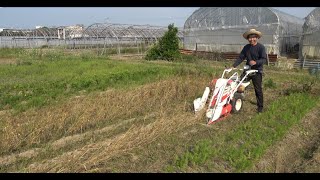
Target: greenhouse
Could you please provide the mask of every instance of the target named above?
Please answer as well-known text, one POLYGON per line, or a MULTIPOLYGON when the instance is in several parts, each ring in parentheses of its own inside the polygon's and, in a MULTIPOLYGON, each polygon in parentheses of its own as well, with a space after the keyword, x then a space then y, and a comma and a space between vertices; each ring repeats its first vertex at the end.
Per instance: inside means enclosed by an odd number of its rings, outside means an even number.
POLYGON ((315 58, 320 59, 320 7, 316 8, 305 18, 305 22, 303 26, 303 33, 300 44, 301 44, 300 53, 299 52, 300 59, 304 57, 305 58, 315 58))
POLYGON ((184 49, 201 51, 226 52, 240 53, 244 45, 248 43, 248 41, 242 37, 242 34, 248 30, 254 28, 263 33, 259 42, 265 45, 268 54, 275 54, 284 56, 295 51, 297 52, 299 48, 299 41, 302 31, 303 20, 301 19, 272 8, 262 7, 229 7, 225 8, 221 7, 202 7, 195 11, 186 21, 184 25, 184 49))
MULTIPOLYGON (((85 28, 83 25, 66 26, 54 27, 50 28, 46 27, 41 27, 34 29, 1 29, 0 36, 0 48, 6 47, 13 48, 18 48, 16 47, 25 48, 50 47, 55 47, 59 46, 65 48, 70 48, 74 49, 79 48, 107 48, 109 47, 117 49, 119 54, 122 48, 131 47, 137 49, 149 46, 158 40, 168 29, 168 27, 159 26, 143 25, 122 24, 106 23, 95 23, 85 28)), ((178 34, 181 42, 183 38, 183 34, 180 28, 178 34)))
MULTIPOLYGON (((127 46, 141 44, 146 45, 150 45, 160 39, 169 28, 161 26, 141 25, 119 24, 96 23, 87 27, 83 33, 83 37, 88 41, 92 41, 88 44, 104 45, 102 46, 111 45, 129 45, 127 46)), ((183 38, 183 34, 181 30, 177 32, 180 40, 183 38)))
POLYGON ((28 48, 29 47, 40 47, 48 44, 50 40, 57 39, 58 37, 58 28, 54 28, 42 27, 41 28, 33 29, 3 29, 0 33, 0 47, 2 48, 7 47, 11 48, 20 47, 28 48))

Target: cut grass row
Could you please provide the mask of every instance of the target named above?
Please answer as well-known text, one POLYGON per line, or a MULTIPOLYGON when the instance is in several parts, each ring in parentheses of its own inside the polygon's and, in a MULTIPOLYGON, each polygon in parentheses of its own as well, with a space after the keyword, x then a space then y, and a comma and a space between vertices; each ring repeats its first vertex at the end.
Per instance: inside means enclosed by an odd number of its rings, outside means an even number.
POLYGON ((246 122, 226 134, 214 136, 217 138, 222 138, 224 143, 217 145, 213 139, 204 139, 200 141, 192 148, 174 159, 172 164, 165 169, 170 172, 184 170, 189 166, 200 166, 211 160, 218 159, 226 161, 235 172, 243 172, 249 169, 264 153, 271 145, 283 137, 288 130, 295 124, 297 124, 302 117, 316 105, 318 99, 305 93, 293 93, 288 96, 284 96, 278 99, 271 104, 267 112, 258 115, 249 121, 246 122))

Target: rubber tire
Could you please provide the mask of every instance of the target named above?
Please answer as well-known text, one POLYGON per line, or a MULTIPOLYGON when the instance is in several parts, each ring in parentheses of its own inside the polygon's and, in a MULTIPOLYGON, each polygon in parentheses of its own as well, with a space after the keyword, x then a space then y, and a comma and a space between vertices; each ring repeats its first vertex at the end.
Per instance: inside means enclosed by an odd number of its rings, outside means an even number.
POLYGON ((235 93, 235 94, 232 100, 231 101, 232 108, 231 113, 238 113, 242 110, 243 106, 243 96, 239 93, 235 93), (241 106, 239 110, 236 110, 236 102, 240 100, 241 102, 241 106))

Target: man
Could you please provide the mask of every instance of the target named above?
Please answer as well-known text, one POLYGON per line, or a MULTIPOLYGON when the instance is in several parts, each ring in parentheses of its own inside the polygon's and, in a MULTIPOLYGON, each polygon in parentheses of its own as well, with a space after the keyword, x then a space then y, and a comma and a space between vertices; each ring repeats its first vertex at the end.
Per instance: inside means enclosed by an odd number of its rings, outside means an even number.
POLYGON ((233 68, 237 67, 240 64, 246 59, 246 64, 252 67, 251 68, 251 69, 255 69, 259 71, 253 75, 248 77, 248 80, 252 80, 255 91, 255 93, 257 101, 257 112, 260 113, 263 111, 263 100, 262 81, 263 65, 266 61, 267 57, 266 52, 264 45, 258 43, 258 39, 261 38, 262 35, 263 34, 255 29, 251 29, 245 33, 244 32, 243 37, 248 40, 249 44, 245 45, 241 52, 239 56, 236 60, 233 65, 233 68))

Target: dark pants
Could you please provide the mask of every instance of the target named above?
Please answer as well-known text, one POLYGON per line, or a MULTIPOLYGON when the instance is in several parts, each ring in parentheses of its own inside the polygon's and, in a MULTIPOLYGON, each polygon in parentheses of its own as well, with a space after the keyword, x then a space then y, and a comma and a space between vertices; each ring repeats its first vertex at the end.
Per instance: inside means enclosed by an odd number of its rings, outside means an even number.
POLYGON ((263 108, 263 99, 262 82, 262 73, 255 73, 255 75, 249 77, 248 79, 251 79, 254 87, 257 103, 257 107, 262 110, 263 108))

